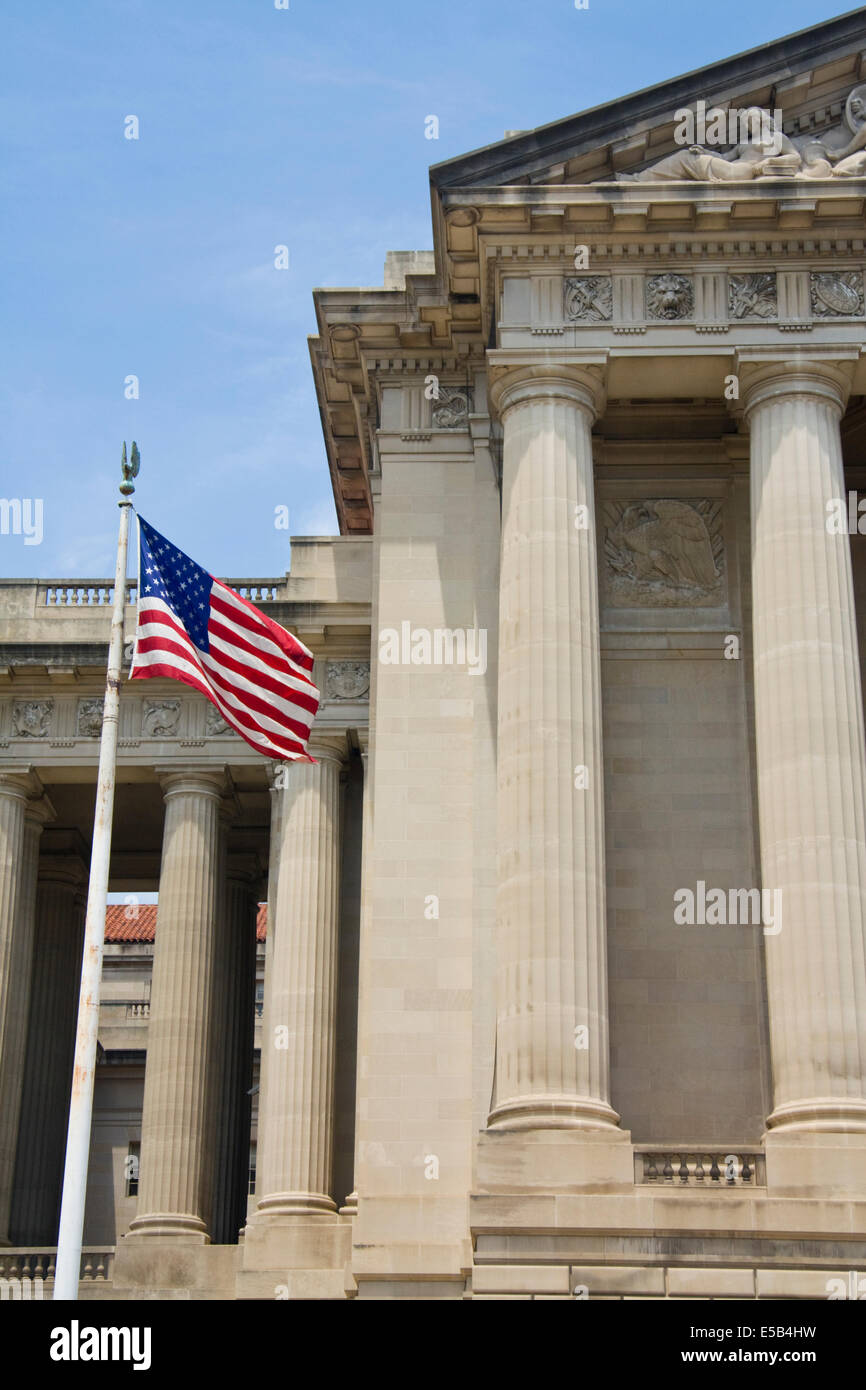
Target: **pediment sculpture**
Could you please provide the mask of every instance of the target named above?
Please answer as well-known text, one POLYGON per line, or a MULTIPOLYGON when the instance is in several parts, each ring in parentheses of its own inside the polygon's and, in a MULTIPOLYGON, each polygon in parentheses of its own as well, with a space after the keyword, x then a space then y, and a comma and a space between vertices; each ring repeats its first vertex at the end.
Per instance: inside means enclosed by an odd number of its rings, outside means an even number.
POLYGON ((617 173, 617 182, 687 181, 722 182, 775 178, 788 178, 802 180, 866 177, 866 84, 861 84, 850 92, 846 102, 843 122, 820 139, 810 136, 792 139, 781 129, 780 112, 771 113, 754 106, 742 110, 709 113, 722 129, 735 117, 740 136, 726 153, 720 153, 718 146, 727 142, 720 138, 715 149, 709 143, 684 146, 651 166, 632 174, 617 173))

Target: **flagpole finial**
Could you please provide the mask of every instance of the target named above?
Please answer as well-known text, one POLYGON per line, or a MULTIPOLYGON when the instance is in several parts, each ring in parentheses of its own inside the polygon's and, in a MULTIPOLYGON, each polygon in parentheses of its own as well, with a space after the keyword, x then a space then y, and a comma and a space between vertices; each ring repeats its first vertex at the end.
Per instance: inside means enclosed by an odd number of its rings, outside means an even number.
POLYGON ((119 489, 124 498, 128 498, 135 490, 132 481, 138 474, 140 466, 140 454, 136 441, 132 442, 130 457, 128 463, 127 458, 126 442, 124 440, 122 449, 121 466, 123 481, 120 485, 119 489))

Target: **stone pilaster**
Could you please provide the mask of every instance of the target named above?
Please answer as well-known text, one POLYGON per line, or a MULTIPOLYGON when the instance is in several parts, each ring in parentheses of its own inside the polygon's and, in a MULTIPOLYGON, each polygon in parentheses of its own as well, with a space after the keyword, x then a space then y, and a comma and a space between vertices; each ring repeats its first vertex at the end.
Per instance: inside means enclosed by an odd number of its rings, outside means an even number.
POLYGON ((87 870, 77 855, 51 855, 41 859, 36 896, 36 922, 29 1015, 26 1031, 26 1057, 16 1162, 11 1230, 15 1244, 52 1246, 57 1238, 74 1055, 85 918, 87 870))
POLYGON ((165 773, 162 778, 166 806, 143 1107, 138 1217, 131 1223, 129 1237, 159 1237, 207 1243, 206 1219, 212 1203, 212 1155, 206 1151, 213 1103, 208 1093, 215 1071, 209 1054, 219 902, 220 804, 224 773, 207 769, 165 773))
POLYGON ((36 887, 40 835, 52 812, 46 798, 37 799, 42 788, 31 774, 2 771, 0 775, 0 1245, 8 1244, 16 1150, 22 1097, 34 938, 36 887))
POLYGON ((609 1102, 609 1070, 598 590, 591 429, 602 400, 602 368, 597 365, 541 365, 509 369, 495 380, 491 392, 504 428, 499 648, 498 781, 499 881, 497 899, 499 970, 495 1095, 488 1126, 499 1129, 616 1127, 618 1119, 609 1102))
POLYGON ((256 1224, 275 1218, 335 1215, 337 1209, 330 1193, 333 1134, 334 1065, 341 823, 340 775, 345 757, 345 737, 317 737, 308 746, 317 763, 285 763, 275 795, 281 797, 278 875, 273 933, 262 1035, 262 1088, 260 1092, 256 1224))
POLYGON ((755 718, 762 878, 764 893, 778 893, 774 924, 764 936, 772 1055, 773 1108, 767 1122, 772 1136, 866 1134, 866 751, 849 539, 828 530, 827 502, 846 497, 839 428, 850 379, 850 366, 838 360, 764 360, 750 353, 739 365, 741 399, 751 438, 755 718))

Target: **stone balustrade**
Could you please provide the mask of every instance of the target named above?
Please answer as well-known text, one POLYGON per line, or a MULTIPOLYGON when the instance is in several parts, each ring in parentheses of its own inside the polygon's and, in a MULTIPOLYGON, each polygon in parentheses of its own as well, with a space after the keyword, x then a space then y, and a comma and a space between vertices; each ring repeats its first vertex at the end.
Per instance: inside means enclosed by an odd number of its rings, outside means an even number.
POLYGON ((657 1148, 635 1149, 635 1183, 641 1186, 648 1184, 678 1188, 759 1188, 766 1185, 764 1151, 755 1145, 724 1149, 717 1146, 702 1148, 671 1145, 657 1148))
MULTIPOLYGON (((57 1247, 38 1247, 0 1247, 0 1280, 54 1281, 57 1247)), ((111 1279, 116 1247, 88 1246, 82 1248, 80 1280, 85 1281, 107 1281, 111 1279)))

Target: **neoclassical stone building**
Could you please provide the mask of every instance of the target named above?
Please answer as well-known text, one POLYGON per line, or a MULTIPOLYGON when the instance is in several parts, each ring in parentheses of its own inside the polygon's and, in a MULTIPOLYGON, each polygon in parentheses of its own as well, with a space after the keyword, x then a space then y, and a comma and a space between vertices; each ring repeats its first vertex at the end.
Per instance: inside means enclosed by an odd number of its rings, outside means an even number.
MULTIPOLYGON (((82 1296, 264 1298, 823 1298, 866 1277, 866 803, 862 661, 866 611, 866 557, 857 527, 866 427, 866 35, 863 10, 432 169, 433 253, 390 253, 382 289, 317 290, 311 355, 342 535, 295 542, 286 578, 234 581, 312 648, 324 701, 311 746, 318 763, 280 769, 254 756, 191 690, 165 682, 124 688, 111 888, 128 895, 159 890, 155 941, 113 939, 108 953, 82 1296), (724 109, 730 139, 688 136, 684 110, 724 109), (268 931, 258 950, 264 1017, 255 1022, 256 904, 267 899, 268 931), (255 1192, 249 1193, 250 1106, 256 1104, 255 1192)), ((50 1268, 91 815, 108 622, 106 583, 41 580, 2 583, 0 1009, 0 1263, 7 1272, 50 1268)))

